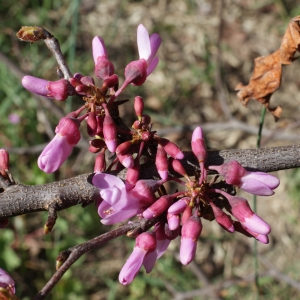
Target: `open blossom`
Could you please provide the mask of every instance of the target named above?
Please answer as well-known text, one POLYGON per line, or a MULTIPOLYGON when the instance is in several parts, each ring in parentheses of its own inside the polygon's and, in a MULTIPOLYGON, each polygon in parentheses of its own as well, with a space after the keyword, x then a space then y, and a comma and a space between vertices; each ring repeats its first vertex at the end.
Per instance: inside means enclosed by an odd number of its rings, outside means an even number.
POLYGON ((159 61, 158 57, 155 56, 160 46, 161 42, 160 36, 156 33, 152 34, 149 38, 149 34, 146 28, 141 24, 137 27, 137 40, 139 56, 139 60, 133 61, 128 64, 125 69, 124 76, 125 74, 125 80, 122 86, 116 94, 118 95, 127 85, 131 84, 139 86, 143 84, 146 80, 147 76, 151 74, 157 65, 159 61))
POLYGON ((11 277, 7 272, 0 268, 0 297, 2 300, 1 296, 4 288, 4 292, 5 290, 10 294, 15 294, 15 283, 13 279, 11 277))
POLYGON ((57 170, 64 162, 70 154, 74 146, 78 143, 80 139, 79 122, 74 118, 65 117, 60 120, 58 125, 55 130, 56 134, 52 140, 45 148, 42 152, 38 159, 38 165, 40 169, 47 173, 51 173, 57 170))
POLYGON ((224 176, 225 181, 229 184, 235 185, 248 192, 255 195, 266 196, 273 195, 274 191, 273 190, 279 186, 280 182, 276 177, 266 173, 262 172, 254 172, 248 171, 244 168, 235 160, 225 163, 220 166, 210 166, 209 169, 216 170, 220 175, 224 176))
POLYGON ((104 173, 96 173, 93 178, 92 182, 99 189, 102 200, 98 205, 98 215, 102 218, 101 222, 106 225, 109 225, 124 221, 142 212, 142 208, 149 207, 156 199, 154 194, 162 183, 161 181, 151 180, 139 180, 130 191, 126 191, 125 183, 119 177, 104 173))
MULTIPOLYGON (((135 246, 132 253, 126 262, 121 271, 119 275, 119 280, 121 284, 126 285, 130 284, 136 276, 148 254, 155 251, 157 242, 154 234, 149 232, 145 232, 137 236, 135 246)), ((153 259, 156 260, 156 258, 154 255, 153 259)))

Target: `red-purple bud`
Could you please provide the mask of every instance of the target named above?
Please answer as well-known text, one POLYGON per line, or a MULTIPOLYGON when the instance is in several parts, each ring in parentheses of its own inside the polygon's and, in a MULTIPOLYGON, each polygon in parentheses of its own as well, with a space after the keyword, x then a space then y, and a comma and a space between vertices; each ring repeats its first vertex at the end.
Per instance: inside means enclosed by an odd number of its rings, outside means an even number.
POLYGON ((90 144, 89 151, 93 153, 97 153, 98 152, 105 146, 105 142, 103 140, 99 139, 95 139, 89 142, 90 144))
POLYGON ((156 202, 146 209, 143 213, 143 217, 147 219, 150 219, 160 215, 171 205, 173 201, 176 196, 172 195, 163 195, 165 196, 161 196, 156 202))
POLYGON ((95 159, 94 172, 105 172, 106 168, 105 152, 104 148, 96 157, 95 159))
POLYGON ((192 208, 189 204, 188 207, 187 205, 183 213, 181 218, 182 224, 186 224, 185 223, 192 215, 192 208))
POLYGON ((168 213, 167 215, 168 225, 170 230, 175 230, 179 228, 180 226, 180 216, 175 214, 168 213))
POLYGON ((246 169, 241 166, 237 161, 233 160, 218 166, 212 166, 208 169, 212 169, 217 171, 220 175, 224 176, 225 181, 229 184, 239 186, 241 185, 241 179, 246 173, 246 169))
POLYGON ((132 126, 132 128, 137 130, 142 128, 142 122, 138 120, 135 120, 132 126))
POLYGON ((129 63, 126 67, 124 72, 126 85, 131 84, 138 86, 142 85, 145 81, 147 77, 147 63, 145 59, 141 59, 139 60, 133 61, 129 63))
POLYGON ((4 171, 9 169, 9 153, 4 149, 0 149, 0 171, 1 175, 5 178, 7 178, 7 173, 4 171))
POLYGON ((169 175, 168 174, 168 161, 167 154, 161 145, 158 145, 157 149, 156 158, 156 168, 159 174, 162 179, 167 180, 169 175))
POLYGON ((88 134, 92 137, 96 135, 97 131, 97 122, 96 115, 94 111, 90 111, 92 112, 89 112, 87 119, 87 130, 88 134))
POLYGON ((102 104, 104 108, 105 112, 105 115, 103 125, 103 131, 104 139, 108 149, 110 152, 114 152, 116 151, 117 143, 117 129, 115 123, 113 119, 110 115, 109 110, 108 110, 106 105, 104 104, 102 104))
POLYGON ((125 180, 126 191, 128 191, 132 189, 135 185, 139 178, 140 172, 140 164, 139 157, 136 157, 134 161, 134 165, 132 168, 128 168, 126 175, 126 182, 125 180))
POLYGON ((156 137, 156 138, 158 142, 164 149, 167 153, 167 154, 176 159, 180 159, 179 160, 184 158, 184 154, 183 153, 176 144, 175 144, 167 139, 159 137, 156 137))
POLYGON ((150 141, 153 137, 153 133, 148 131, 143 131, 145 132, 142 132, 141 136, 143 141, 145 142, 150 141))
POLYGON ((190 197, 183 197, 169 207, 168 212, 168 213, 175 214, 179 214, 183 212, 189 204, 190 202, 190 197))
POLYGON ((111 61, 110 61, 104 56, 99 56, 97 60, 97 65, 96 63, 94 72, 97 77, 102 79, 104 80, 114 74, 114 66, 111 61))
POLYGON ((96 135, 101 136, 103 136, 103 128, 104 116, 100 116, 98 115, 96 116, 97 124, 97 130, 96 135))
POLYGON ((136 95, 134 102, 134 109, 137 116, 140 121, 141 121, 142 116, 144 108, 144 102, 142 98, 143 97, 137 96, 136 95))
POLYGON ((188 177, 186 171, 180 161, 176 159, 170 158, 169 160, 174 171, 181 175, 182 176, 187 178, 188 177))
POLYGON ((126 168, 132 168, 134 165, 134 160, 131 154, 129 153, 122 155, 121 154, 117 154, 117 157, 122 165, 126 168))
POLYGON ((141 234, 136 238, 135 247, 138 247, 144 250, 148 253, 152 252, 155 250, 156 246, 156 239, 154 234, 150 232, 145 232, 141 234))
POLYGON ((197 158, 199 162, 205 162, 207 155, 207 153, 202 131, 201 127, 198 127, 193 131, 191 144, 192 150, 194 154, 197 158))
POLYGON ((132 141, 126 141, 116 147, 116 154, 119 155, 117 154, 123 155, 128 153, 130 148, 132 144, 132 141))
POLYGON ((142 118, 141 120, 143 124, 149 125, 151 122, 151 118, 148 114, 144 114, 143 113, 142 118))
POLYGON ((214 213, 215 219, 220 226, 227 231, 231 233, 235 231, 234 230, 233 222, 229 216, 222 210, 218 207, 211 201, 210 204, 212 208, 214 213))
POLYGON ((116 74, 114 74, 104 80, 103 83, 102 87, 112 88, 118 85, 119 82, 118 77, 116 74))

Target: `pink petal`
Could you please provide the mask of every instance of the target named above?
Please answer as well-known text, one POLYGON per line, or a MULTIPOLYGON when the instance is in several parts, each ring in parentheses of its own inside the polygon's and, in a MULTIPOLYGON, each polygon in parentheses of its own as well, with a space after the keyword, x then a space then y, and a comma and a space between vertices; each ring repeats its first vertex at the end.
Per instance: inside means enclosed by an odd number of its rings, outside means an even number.
POLYGON ((255 214, 254 214, 250 217, 245 219, 242 223, 242 225, 246 227, 252 231, 259 234, 266 235, 270 233, 271 229, 271 228, 268 223, 265 222, 265 221, 255 214))
POLYGON ((57 170, 64 162, 70 154, 73 148, 73 145, 71 145, 67 142, 67 138, 64 136, 59 135, 61 134, 56 134, 56 135, 52 140, 45 148, 42 152, 38 159, 38 167, 46 173, 51 173, 57 170))
POLYGON ((155 33, 150 36, 150 42, 151 52, 150 56, 147 61, 148 65, 150 64, 157 52, 161 44, 161 39, 159 35, 160 34, 155 33))
POLYGON ((156 67, 158 65, 159 59, 158 57, 154 57, 154 58, 148 66, 147 69, 147 76, 149 76, 153 71, 156 67))
POLYGON ((246 179, 242 177, 241 179, 242 183, 240 186, 240 188, 249 193, 256 195, 265 196, 269 196, 274 194, 274 191, 267 186, 264 182, 259 181, 253 178, 245 180, 246 179))
POLYGON ((132 253, 121 270, 119 276, 119 282, 124 285, 127 285, 131 283, 136 276, 140 269, 142 265, 144 258, 146 254, 146 251, 138 247, 135 247, 132 253))
POLYGON ((197 242, 190 238, 186 238, 182 237, 181 239, 180 250, 180 260, 183 265, 187 265, 194 259, 197 246, 197 242))
POLYGON ((140 59, 144 59, 147 61, 151 54, 151 50, 150 43, 149 35, 147 29, 141 24, 140 24, 137 29, 137 40, 139 55, 140 59))
POLYGON ((155 250, 154 252, 148 253, 145 257, 143 262, 144 268, 145 266, 146 273, 150 273, 154 267, 155 263, 157 259, 157 254, 155 250))
POLYGON ((99 56, 105 56, 107 59, 107 53, 103 39, 101 37, 95 36, 93 39, 92 43, 93 55, 94 61, 96 66, 97 63, 97 60, 99 56))

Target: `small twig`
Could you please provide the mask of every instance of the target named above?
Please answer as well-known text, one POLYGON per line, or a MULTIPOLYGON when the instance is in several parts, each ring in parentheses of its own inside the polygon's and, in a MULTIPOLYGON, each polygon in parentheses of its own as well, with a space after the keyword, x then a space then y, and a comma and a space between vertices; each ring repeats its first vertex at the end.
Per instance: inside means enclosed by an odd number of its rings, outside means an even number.
POLYGON ((69 79, 72 77, 72 74, 69 69, 62 53, 60 47, 60 45, 57 39, 49 32, 43 28, 41 28, 45 37, 44 41, 47 46, 54 56, 58 64, 60 70, 64 76, 64 79, 68 80, 69 79))
POLYGON ((35 297, 33 300, 40 300, 45 299, 54 287, 65 273, 81 256, 89 251, 102 245, 103 244, 120 236, 125 235, 129 232, 136 230, 138 230, 141 232, 145 231, 152 227, 154 224, 158 222, 158 218, 153 218, 155 219, 147 220, 143 219, 143 220, 123 225, 118 228, 107 233, 101 235, 90 240, 86 242, 73 247, 67 250, 62 252, 58 257, 58 259, 65 260, 61 267, 57 271, 43 288, 35 297))

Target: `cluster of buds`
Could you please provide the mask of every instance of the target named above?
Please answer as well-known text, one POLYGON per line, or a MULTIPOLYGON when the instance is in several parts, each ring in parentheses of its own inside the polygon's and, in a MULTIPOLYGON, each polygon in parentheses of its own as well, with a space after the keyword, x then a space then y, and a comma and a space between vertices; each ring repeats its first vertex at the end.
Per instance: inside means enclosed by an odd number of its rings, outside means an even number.
POLYGON ((235 161, 231 161, 219 166, 206 166, 207 153, 202 130, 199 126, 193 132, 191 143, 192 151, 198 163, 193 177, 189 177, 181 161, 185 156, 177 145, 168 140, 157 135, 152 129, 151 117, 144 113, 144 101, 139 95, 134 98, 134 110, 137 118, 129 129, 115 122, 118 118, 118 105, 125 103, 127 100, 114 101, 128 85, 141 85, 158 64, 158 59, 155 55, 162 41, 157 33, 150 36, 143 25, 139 25, 137 31, 137 40, 140 58, 127 64, 124 72, 125 80, 119 89, 119 78, 115 73, 114 66, 108 57, 104 42, 100 37, 95 37, 92 44, 95 67, 94 73, 103 82, 101 87, 96 86, 93 78, 76 73, 72 78, 52 82, 26 75, 22 82, 25 88, 37 94, 61 101, 72 95, 79 95, 86 103, 76 111, 70 113, 61 119, 55 131, 57 135, 44 150, 38 160, 39 167, 47 173, 55 172, 64 162, 80 139, 79 125, 85 120, 88 133, 91 137, 89 151, 96 154, 94 170, 93 183, 99 190, 101 196, 96 205, 101 221, 105 226, 125 221, 135 216, 146 219, 156 218, 153 230, 139 234, 133 252, 120 272, 119 281, 125 285, 131 283, 143 264, 147 272, 151 272, 157 259, 163 255, 172 240, 179 236, 181 237, 180 251, 180 260, 183 265, 187 265, 194 259, 197 247, 197 243, 202 231, 202 219, 214 220, 226 231, 232 233, 237 231, 249 237, 253 237, 263 243, 268 243, 269 225, 253 212, 247 200, 234 194, 236 186, 252 194, 267 196, 274 194, 273 190, 279 185, 279 180, 273 176, 265 173, 248 171, 235 161), (161 179, 157 180, 151 179, 146 180, 140 179, 140 166, 142 155, 155 161, 157 171, 161 179), (168 194, 162 184, 172 180, 182 185, 182 190, 168 194), (127 169, 125 181, 105 172, 112 170, 127 169), (107 149, 116 155, 112 164, 107 168, 105 155, 107 149), (208 171, 220 173, 208 182, 208 171), (171 172, 180 174, 176 177, 170 176, 171 172))
POLYGON ((134 216, 146 219, 157 218, 157 222, 152 231, 144 233, 138 236, 133 252, 120 272, 119 279, 122 284, 128 284, 134 279, 143 264, 147 273, 151 271, 156 261, 166 250, 171 241, 178 236, 181 236, 180 252, 180 260, 183 265, 187 265, 194 259, 198 242, 202 229, 202 218, 212 221, 214 220, 226 231, 232 233, 236 231, 256 239, 262 243, 268 243, 268 235, 271 229, 266 222, 253 212, 247 200, 228 191, 233 185, 253 194, 266 196, 274 194, 273 190, 279 185, 279 180, 274 176, 261 172, 249 172, 236 161, 231 161, 219 166, 206 167, 205 163, 207 154, 202 129, 198 126, 192 134, 191 148, 199 164, 194 178, 189 177, 180 160, 182 152, 178 152, 174 150, 169 151, 167 143, 160 141, 157 147, 156 160, 157 171, 161 175, 161 180, 137 180, 133 187, 115 176, 103 173, 96 173, 93 178, 93 184, 100 189, 101 200, 97 204, 98 211, 102 223, 108 225, 124 221, 134 216), (161 185, 170 180, 175 180, 183 186, 183 190, 172 194, 161 193, 161 185), (186 180, 181 180, 168 175, 170 170, 181 175, 186 180), (219 173, 208 182, 207 178, 209 169, 219 173), (220 175, 224 176, 222 180, 217 180, 220 175))
MULTIPOLYGON (((22 83, 25 88, 34 93, 40 95, 60 101, 66 100, 69 96, 78 95, 85 102, 83 106, 76 111, 70 113, 60 120, 58 125, 55 130, 56 134, 54 138, 41 154, 38 160, 38 165, 40 169, 47 173, 51 173, 57 170, 64 162, 70 154, 73 148, 80 141, 80 135, 79 128, 82 121, 86 121, 86 128, 88 133, 93 139, 90 143, 90 151, 97 154, 95 161, 95 171, 102 171, 106 169, 105 162, 105 153, 106 149, 113 153, 117 150, 117 146, 121 143, 120 139, 122 134, 124 134, 124 128, 120 128, 115 121, 118 116, 118 105, 125 103, 128 100, 114 101, 129 84, 136 85, 142 85, 158 64, 158 57, 155 56, 161 43, 159 35, 155 33, 149 36, 148 32, 144 26, 140 24, 137 30, 137 41, 139 53, 139 59, 131 62, 124 69, 125 80, 119 89, 119 78, 115 71, 113 63, 109 60, 103 39, 99 37, 94 37, 92 44, 95 67, 94 72, 95 76, 101 80, 103 86, 97 87, 93 78, 77 73, 69 79, 63 79, 53 82, 27 75, 23 77, 22 83)), ((143 140, 148 141, 155 138, 153 133, 147 138, 145 131, 150 132, 151 125, 151 118, 141 115, 141 108, 138 103, 136 109, 140 124, 134 124, 133 129, 134 133, 128 128, 127 134, 132 136, 132 144, 141 143, 143 140), (143 136, 138 136, 137 132, 143 136)), ((128 149, 124 146, 119 146, 117 153, 118 157, 118 161, 126 167, 134 167, 133 157, 126 153, 128 149)), ((24 30, 30 31, 30 27, 21 30, 24 34, 24 30)), ((143 101, 141 100, 136 100, 136 103, 143 101)))

